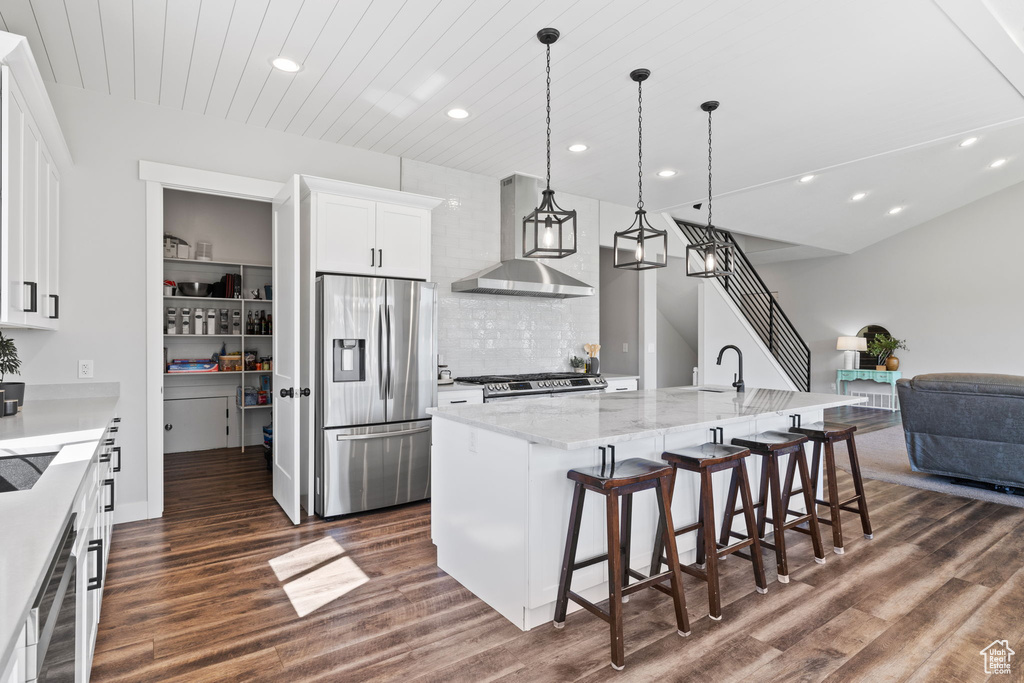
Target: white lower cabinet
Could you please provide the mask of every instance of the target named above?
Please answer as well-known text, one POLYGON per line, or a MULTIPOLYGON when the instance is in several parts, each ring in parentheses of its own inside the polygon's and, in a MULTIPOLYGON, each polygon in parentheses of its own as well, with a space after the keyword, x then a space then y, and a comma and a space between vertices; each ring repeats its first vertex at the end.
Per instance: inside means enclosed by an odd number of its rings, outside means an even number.
POLYGON ((483 388, 473 388, 442 390, 438 391, 437 403, 438 407, 453 405, 468 404, 481 404, 484 402, 483 397, 483 388))
POLYGON ((634 391, 638 389, 638 380, 634 378, 629 379, 607 379, 606 393, 621 391, 634 391))

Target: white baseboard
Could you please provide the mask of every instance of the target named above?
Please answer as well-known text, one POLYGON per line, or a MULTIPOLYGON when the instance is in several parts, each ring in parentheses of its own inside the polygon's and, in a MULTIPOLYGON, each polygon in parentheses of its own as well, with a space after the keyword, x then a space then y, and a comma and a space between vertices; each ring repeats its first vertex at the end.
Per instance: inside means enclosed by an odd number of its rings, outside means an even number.
POLYGON ((114 516, 114 524, 120 524, 148 519, 148 505, 146 501, 140 501, 129 503, 122 503, 117 505, 114 516))

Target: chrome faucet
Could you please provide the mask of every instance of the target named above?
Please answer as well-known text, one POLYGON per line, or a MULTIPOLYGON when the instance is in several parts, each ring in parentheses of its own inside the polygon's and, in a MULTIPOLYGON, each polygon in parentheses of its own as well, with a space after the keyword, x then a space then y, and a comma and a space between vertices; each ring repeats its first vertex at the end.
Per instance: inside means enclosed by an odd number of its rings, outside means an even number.
POLYGON ((731 349, 737 352, 738 360, 738 373, 734 375, 734 381, 731 385, 739 392, 745 392, 745 386, 743 378, 743 355, 741 350, 735 345, 726 345, 720 350, 716 364, 721 366, 723 356, 726 350, 731 349))

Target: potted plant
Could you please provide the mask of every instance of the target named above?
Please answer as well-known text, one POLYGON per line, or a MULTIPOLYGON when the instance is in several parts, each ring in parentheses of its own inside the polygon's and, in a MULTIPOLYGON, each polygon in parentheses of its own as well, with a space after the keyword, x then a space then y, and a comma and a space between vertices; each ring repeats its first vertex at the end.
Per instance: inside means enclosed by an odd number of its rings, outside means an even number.
POLYGON ((0 330, 0 390, 4 391, 4 400, 17 400, 19 408, 23 405, 25 386, 25 382, 6 382, 7 375, 20 375, 20 368, 21 362, 13 339, 6 337, 0 330))
POLYGON ((899 367, 899 358, 892 354, 897 350, 908 350, 905 341, 884 333, 875 335, 868 345, 868 352, 877 358, 876 370, 881 370, 896 371, 899 367))
POLYGON ((572 367, 576 373, 586 373, 586 363, 585 359, 577 356, 573 356, 570 362, 572 367))

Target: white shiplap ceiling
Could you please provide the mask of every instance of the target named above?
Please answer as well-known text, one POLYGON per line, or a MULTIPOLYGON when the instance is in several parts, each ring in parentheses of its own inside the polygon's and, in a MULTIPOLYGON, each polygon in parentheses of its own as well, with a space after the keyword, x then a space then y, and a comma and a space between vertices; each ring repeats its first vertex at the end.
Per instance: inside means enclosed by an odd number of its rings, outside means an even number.
POLYGON ((689 207, 706 193, 706 119, 698 105, 709 98, 723 101, 715 117, 715 219, 723 228, 825 250, 850 252, 1024 179, 1024 13, 1014 0, 381 0, 0 0, 0 28, 27 36, 44 78, 59 83, 498 177, 514 172, 543 174, 543 49, 534 36, 539 27, 554 26, 564 34, 553 48, 555 187, 628 205, 636 202, 636 90, 627 73, 640 66, 654 71, 644 88, 645 198, 647 207, 691 219, 705 216, 689 207), (304 64, 294 76, 270 68, 270 60, 282 54, 304 64), (444 115, 452 106, 468 109, 470 118, 457 122, 444 115), (956 143, 974 130, 979 144, 963 150, 956 143), (582 155, 565 150, 574 141, 590 145, 582 155), (998 156, 1010 159, 999 171, 986 168, 998 156), (664 167, 680 171, 668 180, 653 175, 664 167), (869 193, 861 203, 847 200, 857 190, 869 193), (894 205, 907 207, 898 217, 885 214, 894 205), (795 182, 806 173, 818 174, 812 183, 795 182))

